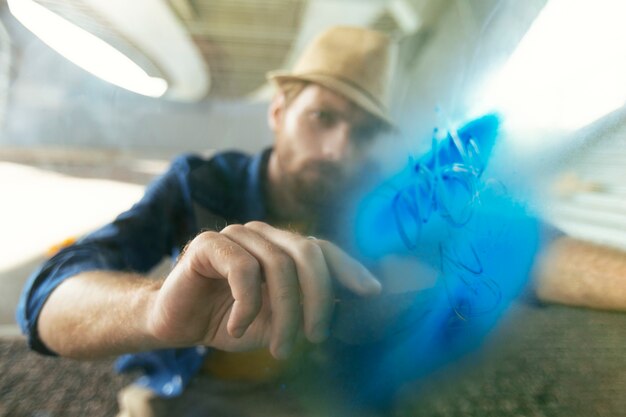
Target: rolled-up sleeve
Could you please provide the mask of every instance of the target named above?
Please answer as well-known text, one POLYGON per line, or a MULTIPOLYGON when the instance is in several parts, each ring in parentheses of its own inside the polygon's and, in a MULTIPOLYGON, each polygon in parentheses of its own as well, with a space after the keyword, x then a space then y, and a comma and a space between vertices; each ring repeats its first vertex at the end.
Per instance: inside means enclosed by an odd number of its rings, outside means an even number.
POLYGON ((22 292, 16 314, 16 318, 32 349, 43 354, 54 355, 39 338, 37 331, 37 320, 45 302, 57 286, 65 280, 82 272, 98 270, 130 271, 141 273, 147 272, 161 261, 164 256, 177 256, 181 245, 193 234, 194 222, 186 178, 189 172, 190 156, 181 156, 175 160, 168 171, 151 183, 142 199, 129 210, 116 218, 113 222, 86 236, 73 245, 64 249, 48 260, 31 275, 22 292))

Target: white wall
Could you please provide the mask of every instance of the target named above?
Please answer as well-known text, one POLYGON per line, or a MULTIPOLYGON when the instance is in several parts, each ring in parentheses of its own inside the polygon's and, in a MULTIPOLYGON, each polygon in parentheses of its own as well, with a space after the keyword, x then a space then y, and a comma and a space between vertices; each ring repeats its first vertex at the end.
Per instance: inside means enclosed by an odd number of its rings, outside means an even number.
POLYGON ((395 110, 404 131, 409 150, 421 149, 430 144, 430 135, 435 126, 447 128, 440 123, 448 119, 453 123, 459 123, 467 118, 473 102, 480 93, 481 84, 491 71, 506 60, 547 0, 530 0, 524 1, 502 0, 450 1, 444 10, 436 27, 426 29, 417 58, 411 66, 402 68, 399 84, 399 95, 395 110), (443 119, 437 117, 438 108, 443 119))

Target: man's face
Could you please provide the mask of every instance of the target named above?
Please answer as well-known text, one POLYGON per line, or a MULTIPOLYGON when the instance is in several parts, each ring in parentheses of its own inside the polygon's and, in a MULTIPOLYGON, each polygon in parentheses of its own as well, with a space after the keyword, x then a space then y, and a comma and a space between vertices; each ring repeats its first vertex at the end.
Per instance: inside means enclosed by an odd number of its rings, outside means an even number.
POLYGON ((360 171, 366 159, 367 150, 379 135, 381 128, 380 122, 344 97, 330 90, 315 84, 308 84, 288 106, 280 96, 274 100, 270 109, 270 124, 275 134, 275 151, 280 171, 282 185, 288 187, 290 192, 300 201, 307 204, 328 205, 337 199, 360 171))

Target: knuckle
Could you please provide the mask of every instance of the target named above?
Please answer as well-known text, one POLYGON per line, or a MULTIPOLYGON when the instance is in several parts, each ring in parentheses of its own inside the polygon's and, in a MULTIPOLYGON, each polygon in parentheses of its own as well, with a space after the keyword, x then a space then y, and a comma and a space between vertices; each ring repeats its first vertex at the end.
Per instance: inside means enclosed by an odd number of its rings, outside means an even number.
POLYGON ((196 257, 200 253, 208 249, 210 250, 215 244, 218 233, 210 231, 206 231, 199 234, 189 242, 183 250, 181 255, 196 257))
POLYGON ((222 234, 227 234, 225 235, 232 234, 237 234, 241 232, 244 228, 245 227, 239 224, 230 224, 222 229, 220 232, 222 234))
POLYGON ((215 231, 211 230, 205 230, 198 234, 196 238, 197 239, 203 240, 212 239, 219 235, 219 233, 215 231))
POLYGON ((295 246, 299 254, 305 259, 309 260, 313 260, 318 258, 323 255, 320 247, 314 242, 308 239, 301 239, 295 246))
POLYGON ((273 256, 280 256, 281 252, 279 248, 271 242, 268 240, 263 240, 262 244, 263 248, 263 250, 272 255, 273 256))
POLYGON ((217 233, 213 231, 204 231, 199 234, 189 243, 189 247, 192 248, 197 248, 198 246, 202 246, 206 244, 207 243, 212 242, 218 234, 219 233, 217 233))
POLYGON ((201 270, 204 264, 205 256, 201 256, 207 250, 211 250, 215 244, 215 237, 218 233, 207 231, 209 232, 202 232, 189 242, 183 249, 178 258, 178 262, 183 262, 195 270, 201 270))
POLYGON ((321 239, 317 238, 315 239, 315 243, 319 248, 326 247, 331 245, 333 244, 329 241, 325 239, 321 239))
POLYGON ((245 227, 251 228, 253 229, 257 229, 261 227, 264 227, 266 224, 260 221, 254 220, 255 221, 250 221, 246 223, 245 222, 245 227))
POLYGON ((227 260, 228 260, 234 257, 235 253, 235 250, 232 244, 217 244, 214 249, 216 254, 221 258, 227 260))

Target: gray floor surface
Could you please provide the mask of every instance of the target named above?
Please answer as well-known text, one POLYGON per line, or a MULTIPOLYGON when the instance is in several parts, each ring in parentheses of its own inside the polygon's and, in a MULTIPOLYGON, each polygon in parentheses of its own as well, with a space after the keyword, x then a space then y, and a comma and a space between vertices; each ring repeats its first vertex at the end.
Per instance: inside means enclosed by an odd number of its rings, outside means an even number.
MULTIPOLYGON (((399 395, 393 416, 487 416, 622 417, 626 415, 626 314, 565 307, 516 304, 510 316, 479 353, 473 354, 424 380, 406 387, 399 395)), ((6 340, 0 340, 0 416, 22 417, 85 416, 113 416, 116 410, 116 392, 130 381, 132 377, 116 375, 112 370, 110 361, 88 363, 69 360, 43 357, 28 351, 23 340, 6 340)))

